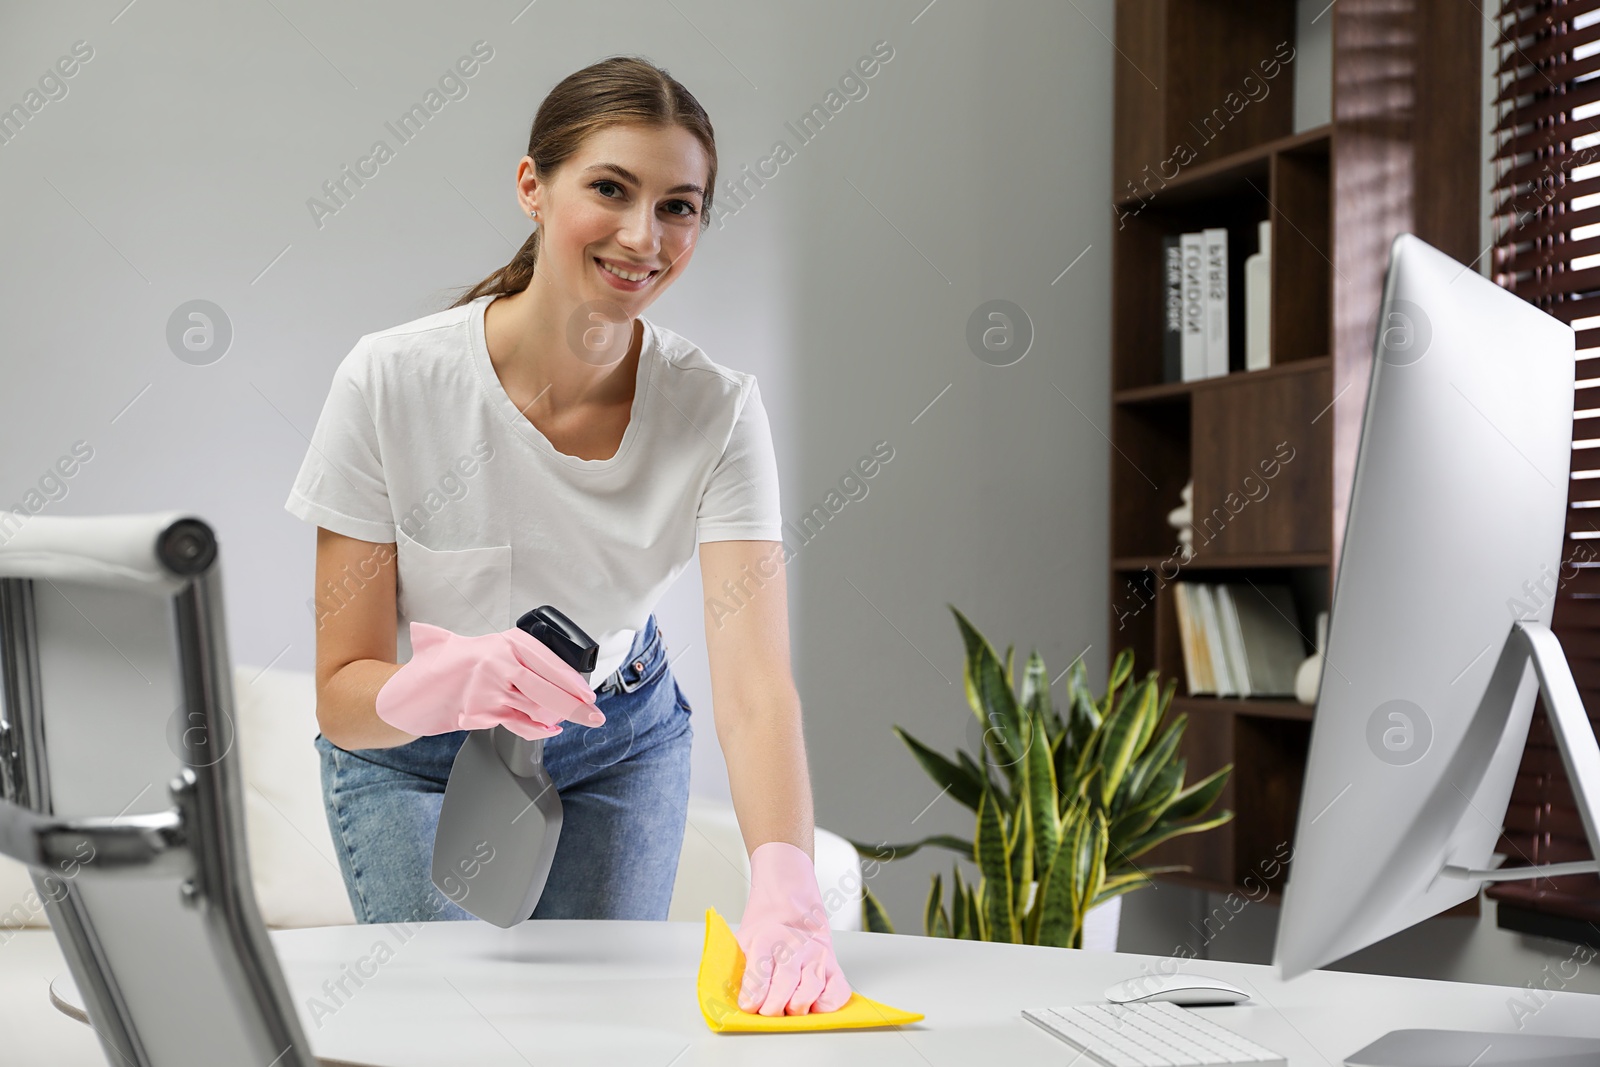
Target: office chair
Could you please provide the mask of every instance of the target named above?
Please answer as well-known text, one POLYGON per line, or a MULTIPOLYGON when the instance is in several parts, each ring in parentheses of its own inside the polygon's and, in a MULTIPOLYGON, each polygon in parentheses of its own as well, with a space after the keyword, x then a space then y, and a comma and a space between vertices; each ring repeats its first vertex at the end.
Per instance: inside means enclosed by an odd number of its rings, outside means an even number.
POLYGON ((0 512, 0 852, 25 862, 109 1063, 124 1067, 184 1067, 223 1064, 257 1067, 315 1067, 311 1051, 257 907, 249 873, 217 541, 209 525, 182 512, 86 517, 49 517, 0 512))

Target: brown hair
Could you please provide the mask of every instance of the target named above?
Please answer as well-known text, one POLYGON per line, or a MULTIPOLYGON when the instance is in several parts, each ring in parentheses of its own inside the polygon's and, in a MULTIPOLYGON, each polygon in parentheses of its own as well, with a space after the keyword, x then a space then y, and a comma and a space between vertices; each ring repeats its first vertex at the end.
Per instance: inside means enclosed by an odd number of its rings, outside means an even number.
MULTIPOLYGON (((612 56, 572 73, 555 86, 540 105, 532 126, 526 155, 532 158, 537 179, 545 182, 575 152, 590 134, 610 126, 632 123, 661 128, 678 125, 698 137, 710 160, 700 218, 702 233, 709 222, 717 168, 717 157, 712 123, 694 96, 665 70, 639 56, 612 56)), ((533 278, 543 226, 536 227, 509 263, 484 278, 450 306, 458 307, 486 294, 509 294, 523 291, 533 278)))

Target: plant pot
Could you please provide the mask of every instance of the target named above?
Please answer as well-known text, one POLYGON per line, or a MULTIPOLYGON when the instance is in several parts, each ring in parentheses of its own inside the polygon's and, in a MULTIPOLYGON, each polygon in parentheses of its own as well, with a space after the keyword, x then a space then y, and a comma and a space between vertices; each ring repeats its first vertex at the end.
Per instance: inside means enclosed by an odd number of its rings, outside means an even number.
POLYGON ((1082 948, 1086 950, 1110 952, 1116 951, 1120 924, 1120 913, 1124 897, 1118 896, 1092 908, 1086 913, 1083 922, 1082 948))

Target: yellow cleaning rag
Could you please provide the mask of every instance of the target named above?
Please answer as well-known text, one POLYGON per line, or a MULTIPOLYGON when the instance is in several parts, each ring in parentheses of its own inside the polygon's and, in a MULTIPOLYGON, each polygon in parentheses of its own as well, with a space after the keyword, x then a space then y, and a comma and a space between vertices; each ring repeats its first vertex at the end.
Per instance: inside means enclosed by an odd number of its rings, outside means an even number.
POLYGON ((799 1031, 891 1026, 920 1021, 924 1015, 894 1008, 853 991, 845 1005, 832 1012, 769 1016, 743 1011, 737 1004, 737 993, 744 974, 745 957, 730 927, 714 908, 707 908, 704 946, 697 979, 697 989, 700 1007, 710 1029, 717 1032, 748 1031, 799 1031))

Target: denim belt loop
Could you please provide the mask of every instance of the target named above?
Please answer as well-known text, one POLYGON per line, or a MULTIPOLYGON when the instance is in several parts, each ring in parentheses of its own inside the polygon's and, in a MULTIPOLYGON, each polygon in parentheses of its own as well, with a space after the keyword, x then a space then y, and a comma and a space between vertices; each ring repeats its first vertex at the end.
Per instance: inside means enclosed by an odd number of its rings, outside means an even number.
POLYGON ((643 649, 634 655, 632 659, 622 665, 616 674, 617 690, 630 694, 642 685, 651 671, 653 662, 662 652, 659 626, 643 649))

